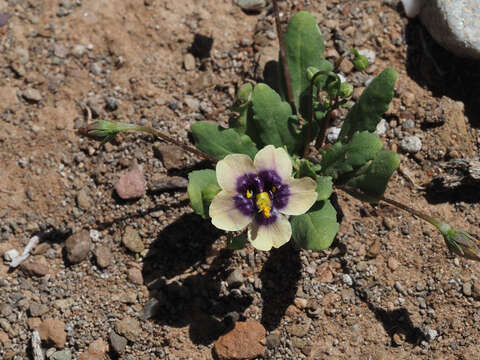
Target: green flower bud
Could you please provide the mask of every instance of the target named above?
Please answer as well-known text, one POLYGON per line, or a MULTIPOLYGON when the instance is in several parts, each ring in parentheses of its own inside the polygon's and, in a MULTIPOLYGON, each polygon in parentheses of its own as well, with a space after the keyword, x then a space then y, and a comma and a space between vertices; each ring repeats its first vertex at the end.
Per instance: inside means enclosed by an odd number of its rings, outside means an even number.
POLYGON ((234 111, 240 112, 245 104, 246 104, 251 101, 251 99, 253 92, 253 87, 251 83, 245 83, 238 91, 235 100, 234 104, 231 109, 234 111))
POLYGON ((350 85, 352 84, 346 82, 342 82, 340 85, 340 89, 339 94, 340 97, 345 98, 350 97, 353 93, 353 85, 350 85))
POLYGON ((123 131, 134 130, 138 130, 138 125, 119 122, 114 122, 106 120, 96 120, 81 131, 87 135, 103 138, 103 143, 107 142, 111 140, 119 133, 123 131))
POLYGON ((351 51, 354 55, 355 56, 353 62, 355 69, 359 71, 365 70, 369 65, 369 62, 367 58, 359 53, 356 49, 352 49, 352 51, 351 51))
POLYGON ((437 227, 442 234, 449 250, 454 253, 460 256, 473 260, 480 261, 480 250, 471 235, 461 230, 456 229, 452 227, 446 223, 439 223, 437 227))

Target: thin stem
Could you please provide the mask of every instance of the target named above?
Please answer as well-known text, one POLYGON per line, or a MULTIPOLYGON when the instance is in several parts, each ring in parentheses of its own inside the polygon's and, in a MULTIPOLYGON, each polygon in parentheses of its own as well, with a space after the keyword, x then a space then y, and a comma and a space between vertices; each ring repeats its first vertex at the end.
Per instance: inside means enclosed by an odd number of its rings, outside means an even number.
POLYGON ((367 193, 347 186, 335 186, 338 188, 346 192, 352 196, 355 197, 363 196, 367 196, 375 199, 378 201, 382 201, 388 204, 403 210, 422 219, 427 222, 437 227, 442 222, 437 219, 425 214, 393 199, 387 198, 386 197, 367 193))
POLYGON ((279 41, 280 52, 280 56, 283 68, 283 72, 285 80, 285 84, 287 92, 287 98, 290 105, 292 109, 292 113, 295 115, 297 114, 297 110, 295 104, 291 83, 290 74, 288 68, 288 63, 283 35, 281 27, 279 12, 277 0, 272 0, 275 18, 277 34, 279 41))
POLYGON ((182 143, 171 137, 165 134, 150 127, 146 126, 138 126, 136 130, 148 133, 157 137, 163 140, 171 143, 181 148, 186 151, 194 154, 206 160, 208 160, 215 163, 219 160, 214 157, 204 153, 197 149, 186 144, 182 143))

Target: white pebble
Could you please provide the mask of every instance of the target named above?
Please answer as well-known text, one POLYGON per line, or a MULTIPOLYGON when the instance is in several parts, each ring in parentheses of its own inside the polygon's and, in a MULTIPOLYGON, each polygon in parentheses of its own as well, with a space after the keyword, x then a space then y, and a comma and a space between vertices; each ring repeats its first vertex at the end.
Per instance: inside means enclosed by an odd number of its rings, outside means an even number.
POLYGON ((342 278, 345 285, 350 286, 354 285, 353 284, 353 281, 350 275, 346 274, 344 274, 342 278))
POLYGON ((412 18, 416 17, 420 12, 425 0, 402 0, 403 6, 405 10, 407 17, 412 18))
POLYGON ((4 259, 7 261, 11 261, 15 258, 19 256, 19 252, 15 249, 13 249, 6 251, 4 254, 4 259))

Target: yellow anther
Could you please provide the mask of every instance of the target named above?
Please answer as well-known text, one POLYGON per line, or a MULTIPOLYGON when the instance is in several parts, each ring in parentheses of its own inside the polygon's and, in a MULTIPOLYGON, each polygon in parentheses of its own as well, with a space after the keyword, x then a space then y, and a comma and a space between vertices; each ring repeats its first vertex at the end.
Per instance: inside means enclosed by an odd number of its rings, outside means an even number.
POLYGON ((278 189, 274 186, 272 186, 272 192, 276 192, 277 190, 278 189))
POLYGON ((267 218, 271 216, 271 201, 269 196, 267 192, 263 192, 256 195, 256 204, 259 211, 259 212, 263 212, 264 216, 267 217, 267 218))
POLYGON ((247 198, 251 198, 253 195, 252 191, 251 191, 247 189, 246 192, 246 196, 247 198))

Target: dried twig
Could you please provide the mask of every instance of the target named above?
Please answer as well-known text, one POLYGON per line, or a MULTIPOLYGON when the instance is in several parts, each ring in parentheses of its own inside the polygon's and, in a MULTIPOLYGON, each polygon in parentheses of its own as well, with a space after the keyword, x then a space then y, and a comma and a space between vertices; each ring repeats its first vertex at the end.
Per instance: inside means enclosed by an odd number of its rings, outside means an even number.
POLYGON ((31 343, 32 349, 33 359, 36 360, 44 360, 44 356, 41 347, 41 339, 38 331, 34 330, 32 333, 31 343))
POLYGON ((30 239, 28 243, 24 249, 22 254, 12 259, 10 266, 11 268, 15 268, 17 267, 30 256, 30 253, 33 249, 38 243, 40 239, 36 234, 35 236, 34 236, 30 239))

